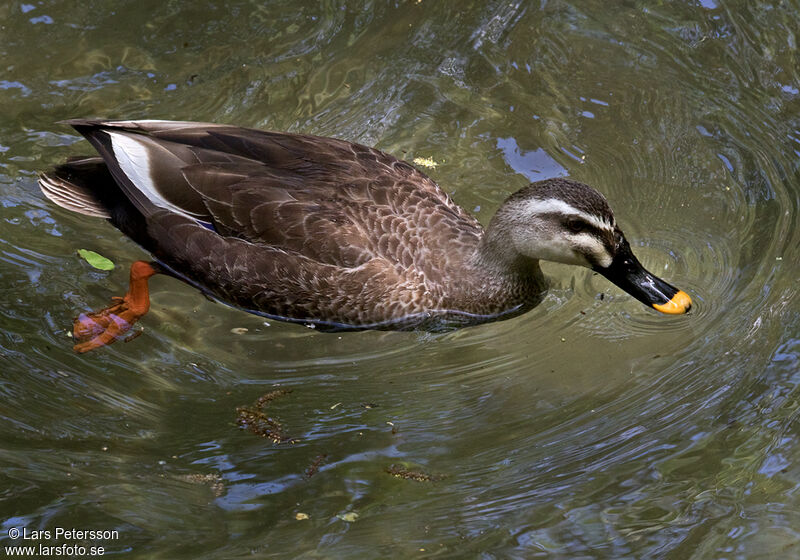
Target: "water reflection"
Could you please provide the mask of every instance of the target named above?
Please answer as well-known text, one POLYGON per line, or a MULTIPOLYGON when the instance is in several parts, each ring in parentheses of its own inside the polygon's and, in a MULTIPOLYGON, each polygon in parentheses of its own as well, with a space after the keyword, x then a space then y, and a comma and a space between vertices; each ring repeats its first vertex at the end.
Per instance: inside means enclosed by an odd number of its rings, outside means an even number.
POLYGON ((500 138, 496 140, 497 147, 503 152, 505 160, 514 171, 526 177, 532 182, 548 178, 563 176, 567 175, 567 170, 551 157, 541 148, 526 151, 519 148, 515 138, 500 138))

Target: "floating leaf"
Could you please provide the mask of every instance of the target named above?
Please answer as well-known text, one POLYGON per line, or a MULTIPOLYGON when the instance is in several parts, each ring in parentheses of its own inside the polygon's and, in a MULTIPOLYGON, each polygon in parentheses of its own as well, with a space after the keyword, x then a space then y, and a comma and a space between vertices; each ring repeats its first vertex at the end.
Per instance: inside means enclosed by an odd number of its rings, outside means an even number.
POLYGON ((414 164, 431 169, 435 169, 438 165, 432 158, 428 157, 417 157, 412 160, 414 164))
POLYGON ((347 512, 342 514, 338 514, 337 517, 343 521, 350 523, 351 523, 355 522, 358 518, 358 513, 354 512, 347 512))
POLYGON ((76 252, 83 258, 93 267, 102 270, 108 271, 113 270, 115 266, 112 261, 93 251, 83 249, 80 249, 76 252))

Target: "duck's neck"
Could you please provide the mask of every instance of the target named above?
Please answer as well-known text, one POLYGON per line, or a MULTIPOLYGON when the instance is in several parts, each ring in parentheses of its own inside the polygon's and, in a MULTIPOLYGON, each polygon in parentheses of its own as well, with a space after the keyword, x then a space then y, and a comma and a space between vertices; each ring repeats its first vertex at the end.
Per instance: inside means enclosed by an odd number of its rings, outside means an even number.
POLYGON ((519 278, 525 279, 533 276, 529 280, 537 281, 541 273, 538 260, 525 256, 518 252, 508 230, 502 227, 496 228, 491 223, 475 252, 474 262, 482 268, 486 274, 497 277, 507 277, 511 281, 515 281, 519 278))
POLYGON ((526 310, 540 302, 548 285, 539 266, 539 261, 522 255, 515 250, 513 243, 503 228, 497 229, 490 226, 475 250, 470 263, 475 281, 472 286, 464 286, 466 290, 480 292, 480 300, 492 303, 496 309, 510 309, 518 307, 522 310, 526 310))

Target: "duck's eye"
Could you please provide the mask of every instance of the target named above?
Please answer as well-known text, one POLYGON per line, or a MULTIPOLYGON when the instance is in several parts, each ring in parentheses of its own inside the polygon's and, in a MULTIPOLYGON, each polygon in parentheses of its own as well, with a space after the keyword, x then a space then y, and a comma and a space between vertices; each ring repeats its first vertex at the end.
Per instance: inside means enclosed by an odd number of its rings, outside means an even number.
POLYGON ((568 229, 574 233, 578 233, 582 232, 586 230, 586 223, 579 219, 569 219, 566 224, 568 229))

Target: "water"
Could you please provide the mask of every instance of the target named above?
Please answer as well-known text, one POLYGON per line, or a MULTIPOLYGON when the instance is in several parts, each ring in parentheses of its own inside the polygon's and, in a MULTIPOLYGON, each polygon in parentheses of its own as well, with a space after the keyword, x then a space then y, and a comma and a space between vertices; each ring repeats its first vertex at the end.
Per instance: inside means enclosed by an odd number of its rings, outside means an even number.
MULTIPOLYGON (((33 1, 0 6, 0 274, 3 280, 0 325, 0 542, 8 547, 10 528, 117 530, 119 538, 71 542, 132 558, 426 558, 792 558, 800 555, 800 317, 797 294, 800 200, 799 2, 475 2, 453 5, 442 2, 65 2, 33 1), (536 179, 566 174, 603 190, 644 266, 690 293, 696 306, 688 317, 658 316, 589 271, 546 265, 554 286, 542 306, 519 318, 442 335, 381 332, 326 334, 262 319, 207 301, 194 290, 167 277, 153 279, 153 307, 137 340, 78 357, 67 335, 73 316, 125 292, 128 262, 147 256, 110 226, 54 207, 37 191, 35 174, 90 147, 57 120, 87 116, 205 120, 334 136, 370 144, 406 159, 429 157, 439 164, 429 174, 485 224, 506 195, 536 179), (293 390, 264 408, 295 442, 275 444, 237 425, 237 410, 278 387, 293 390), (96 250, 119 264, 110 274, 92 269, 74 253, 81 248, 96 250), (390 476, 391 465, 443 479, 420 481, 390 476)), ((23 543, 56 545, 63 541, 40 539, 23 543)))

